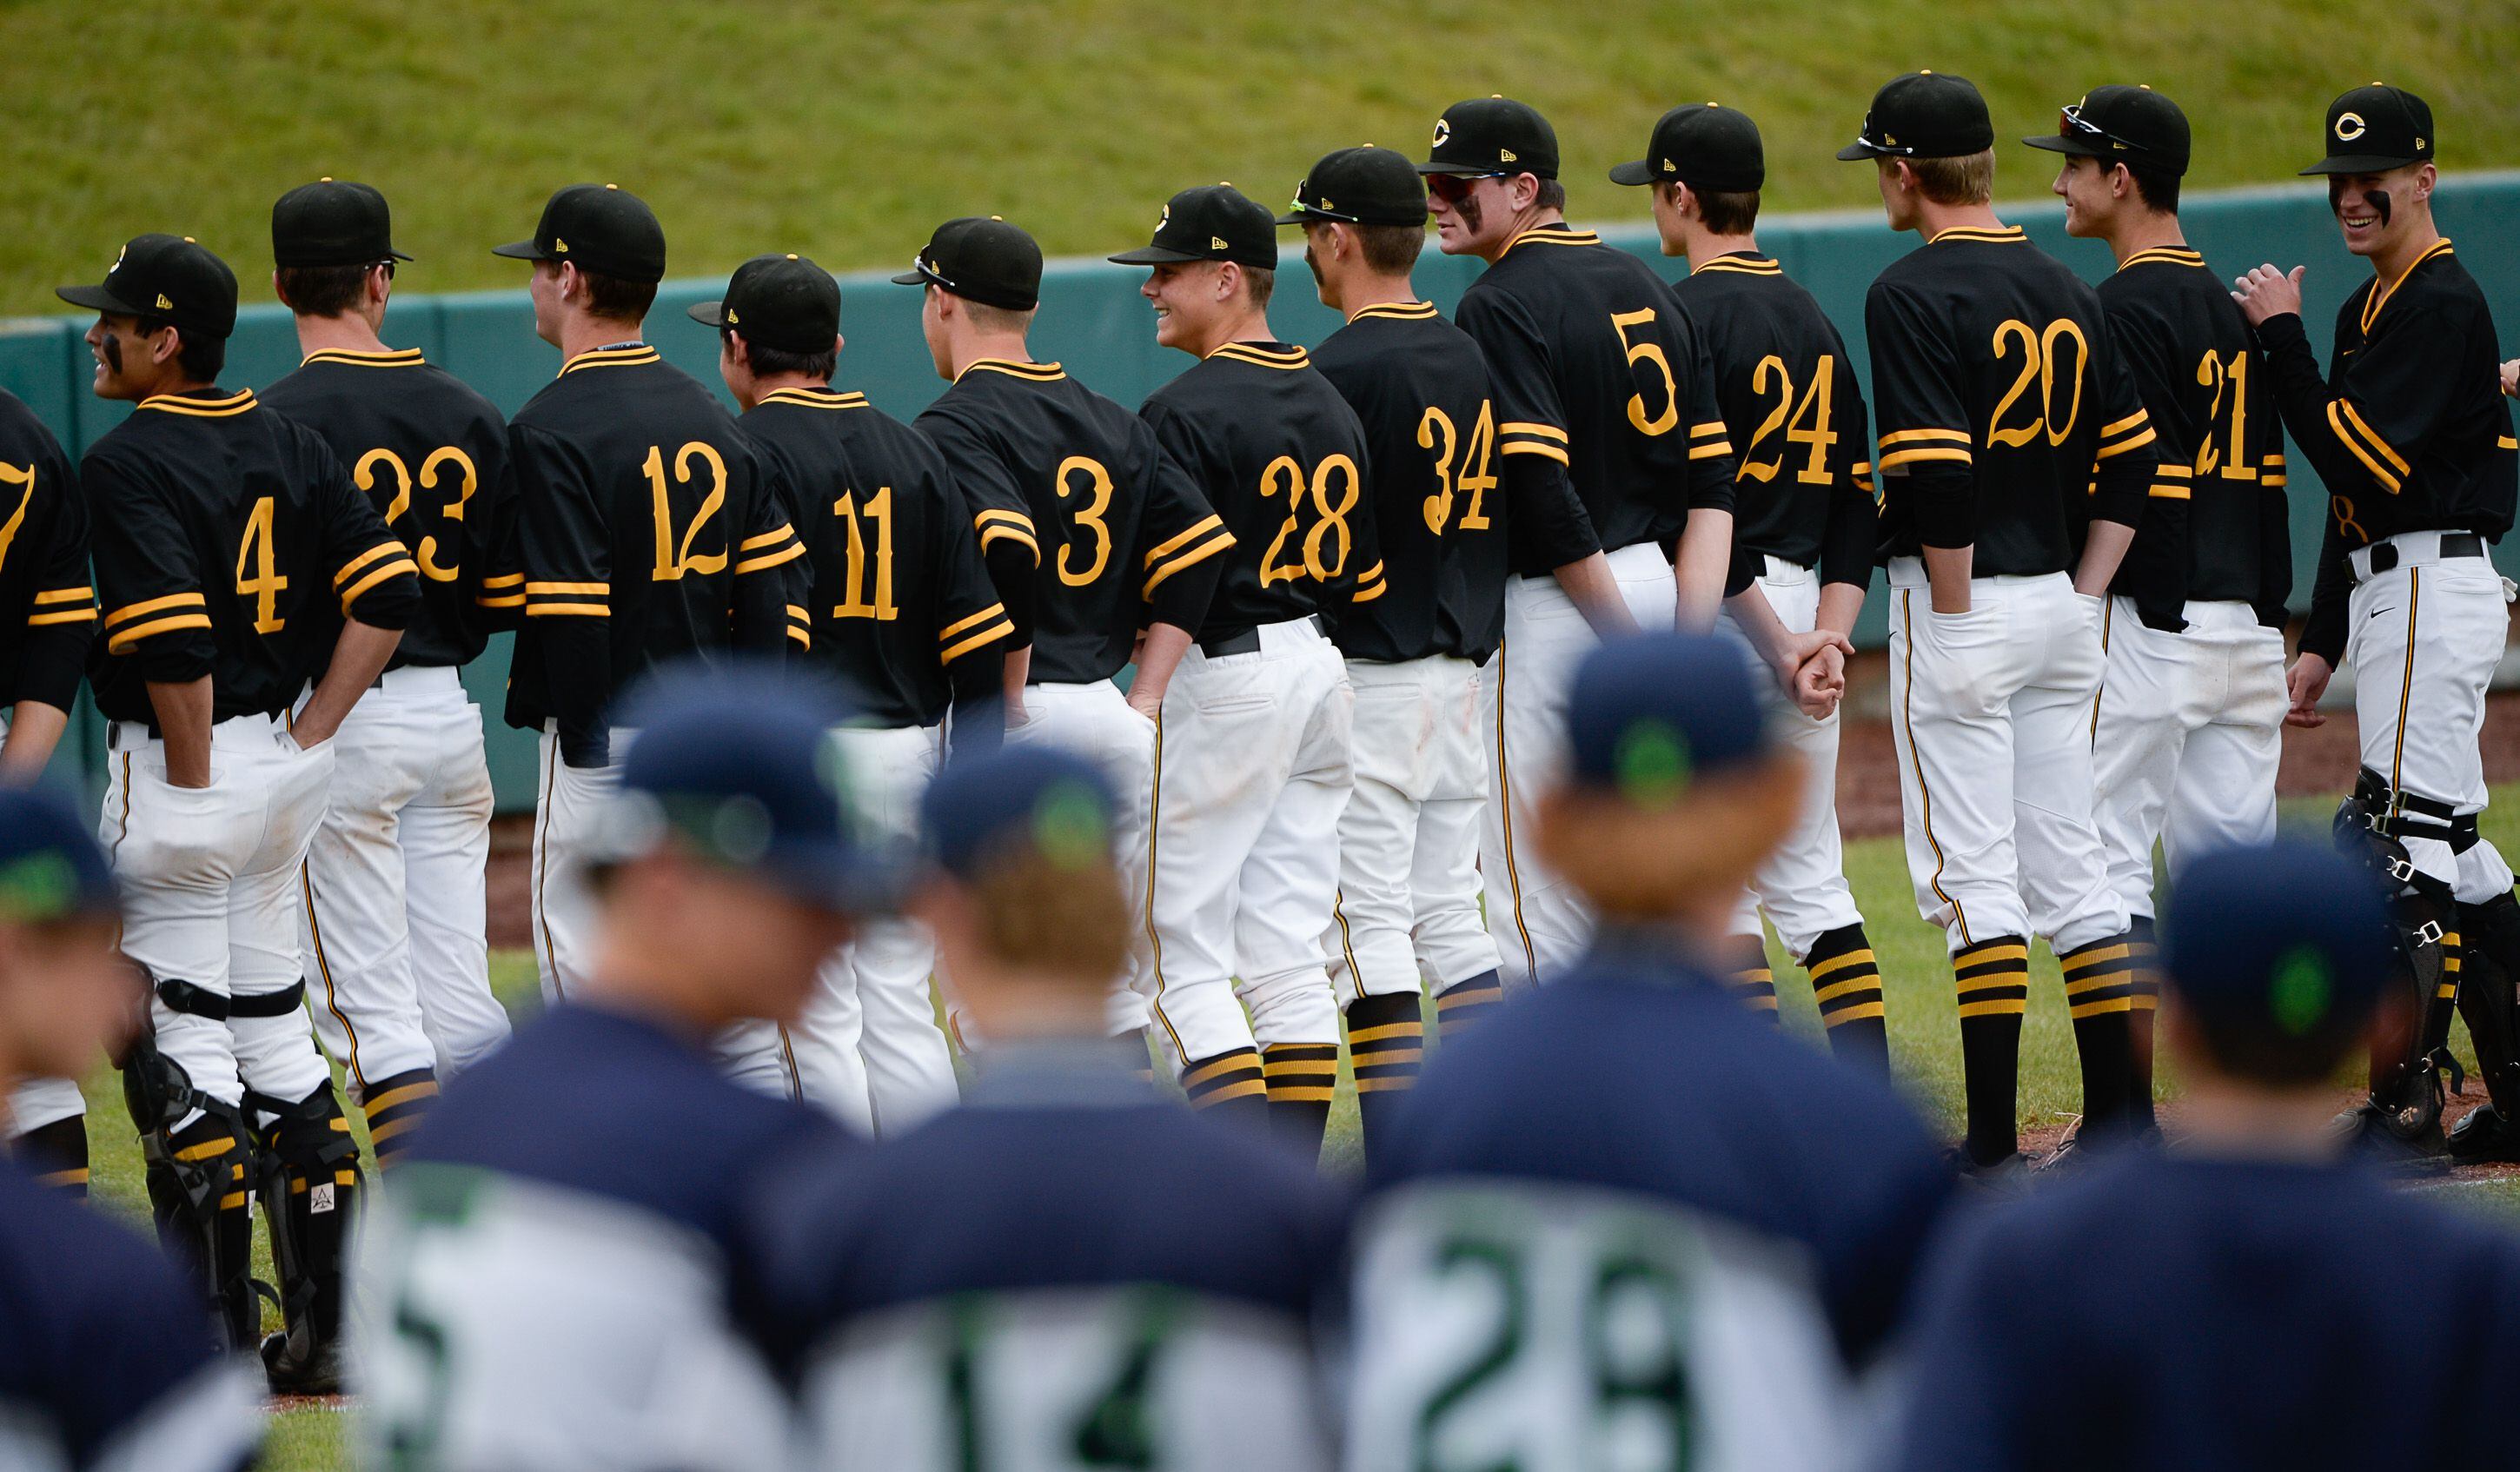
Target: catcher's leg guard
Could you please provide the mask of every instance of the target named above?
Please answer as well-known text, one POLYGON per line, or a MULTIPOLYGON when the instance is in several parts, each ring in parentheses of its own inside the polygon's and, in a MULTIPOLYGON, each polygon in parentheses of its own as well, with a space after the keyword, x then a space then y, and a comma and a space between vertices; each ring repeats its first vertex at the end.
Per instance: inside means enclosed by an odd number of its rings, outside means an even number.
POLYGON ((260 1309, 250 1275, 251 1226, 248 1205, 251 1140, 239 1108, 196 1091, 184 1069, 158 1051, 153 1038, 145 1036, 131 1044, 121 1069, 125 1100, 139 1134, 145 1163, 145 1182, 160 1239, 171 1258, 194 1276, 230 1348, 249 1351, 259 1338, 260 1309))
POLYGON ((2520 1160, 2520 999, 2515 999, 2515 980, 2520 980, 2520 901, 2507 893, 2482 905, 2459 905, 2460 963, 2456 1006, 2467 1022, 2490 1101, 2470 1113, 2449 1137, 2450 1154, 2460 1160, 2520 1160))
POLYGON ((247 1102, 270 1120, 259 1131, 259 1174, 257 1179, 280 1290, 285 1328, 262 1343, 261 1354, 274 1390, 284 1394, 328 1394, 339 1389, 338 1343, 341 1328, 343 1260, 362 1178, 356 1145, 330 1083, 293 1103, 248 1093, 247 1102))
POLYGON ((2370 1059, 2370 1098, 2340 1121, 2355 1136, 2400 1154, 2438 1156, 2447 1148, 2440 1122, 2446 1072, 2453 1090, 2463 1087, 2463 1074, 2446 1045, 2457 988, 2456 913, 2447 886, 2416 870, 2401 835, 2448 836, 2448 825, 2432 824, 2415 805, 2440 806, 2410 794, 2395 793, 2376 772, 2362 770, 2355 792, 2339 808, 2332 830, 2340 851, 2365 865, 2391 900, 2398 982, 2412 1004, 2417 1022, 2404 1038, 2376 1043, 2370 1059))

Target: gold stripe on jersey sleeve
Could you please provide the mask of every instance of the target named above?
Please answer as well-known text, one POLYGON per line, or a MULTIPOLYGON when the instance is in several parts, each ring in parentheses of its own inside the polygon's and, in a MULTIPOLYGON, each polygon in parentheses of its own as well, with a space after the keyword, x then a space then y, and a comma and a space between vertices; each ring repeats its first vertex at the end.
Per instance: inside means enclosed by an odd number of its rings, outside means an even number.
POLYGON ((1496 427, 1499 436, 1529 436, 1549 439, 1561 443, 1567 442, 1569 438, 1568 432, 1563 428, 1542 423, 1528 422, 1503 422, 1496 427))
POLYGON ((95 600, 93 589, 86 584, 37 592, 31 601, 35 605, 43 605, 77 602, 82 603, 93 603, 95 600))
POLYGON ((608 595, 609 582, 596 581, 575 582, 557 581, 553 582, 526 582, 523 589, 527 595, 537 597, 559 594, 580 595, 584 594, 608 595))
POLYGON ((792 621, 800 623, 810 623, 810 616, 805 608, 796 604, 790 603, 785 605, 785 611, 792 621))
POLYGON ((520 592, 513 595, 495 596, 485 592, 476 596, 474 601, 477 606, 491 608, 521 607, 526 602, 525 596, 520 592))
POLYGON ((188 606, 206 608, 204 596, 197 591, 167 595, 119 607, 109 613, 105 620, 105 626, 110 629, 133 619, 167 609, 188 606))
POLYGON ((566 602, 529 604, 525 610, 528 617, 553 616, 569 616, 609 617, 608 605, 601 603, 566 602))
POLYGON ((342 609, 346 615, 360 597, 380 583, 399 575, 418 576, 418 566, 409 557, 405 556, 385 562, 374 568, 341 593, 342 609))
POLYGON ((2327 407, 2326 416, 2332 430, 2340 440, 2364 466, 2389 493, 2396 494, 2402 491, 2402 482, 2355 437, 2339 414, 2343 400, 2333 400, 2327 407))
POLYGON ((791 525, 784 523, 776 529, 744 539, 739 544, 738 551, 742 553, 751 552, 780 544, 795 535, 791 525))
POLYGON ((1172 576, 1236 545, 1236 538, 1220 525, 1211 539, 1179 553, 1160 566, 1151 569, 1142 590, 1142 597, 1150 598, 1158 586, 1172 576))
POLYGON ((1379 599, 1388 591, 1384 563, 1378 561, 1373 567, 1360 576, 1355 590, 1351 596, 1351 602, 1360 604, 1379 599))
POLYGON ((980 511, 973 516, 973 524, 976 529, 984 529, 992 525, 1002 525, 1019 531, 1029 537, 1036 532, 1035 523, 1027 514, 1010 510, 993 508, 980 511))
POLYGON ((1690 445, 1687 458, 1693 461, 1729 456, 1734 453, 1729 438, 1721 437, 1722 425, 1713 426, 1719 433, 1719 437, 1708 439, 1700 439, 1690 445))
POLYGON ((1563 465, 1572 465, 1567 451, 1554 445, 1535 440, 1511 440, 1499 442, 1497 452, 1501 455, 1536 455, 1552 459, 1563 465))
POLYGON ((2334 401, 2344 417, 2365 439, 2371 447, 2403 476, 2410 472, 2410 466, 2366 423, 2348 399, 2339 399, 2334 401))
POLYGON ((1880 435, 1878 445, 1884 448, 1895 445, 1923 441, 1955 441, 1965 446, 1972 441, 1968 430, 1934 427, 1924 427, 1893 431, 1880 435))
POLYGON ((2158 438, 2157 432, 2147 423, 2138 432, 2127 435, 2112 442, 2105 442, 2095 451, 2094 460, 2104 460, 2153 444, 2158 438))
POLYGON ((2148 417, 2146 410, 2139 408, 2133 415, 2114 423, 2103 425, 2099 432, 2103 440, 2124 432, 2130 432, 2137 426, 2147 423, 2148 417))
POLYGON ((812 647, 810 631, 803 626, 791 622, 787 629, 787 636, 799 644, 801 647, 809 651, 812 647))
POLYGON ((109 637, 108 653, 121 654, 139 642, 162 634, 188 629, 210 629, 211 622, 205 613, 178 613, 156 618, 127 627, 109 637))
POLYGON ((949 664, 965 654, 1010 636, 1013 633, 1013 624, 1002 616, 997 622, 981 629, 958 643, 945 647, 939 653, 940 664, 949 664))
POLYGON ((736 561, 732 570, 738 574, 749 574, 777 567, 804 556, 805 549, 801 541, 794 540, 791 533, 789 542, 782 550, 736 561))
POLYGON ((1728 431, 1726 425, 1722 421, 1705 423, 1692 426, 1690 433, 1692 440, 1725 435, 1728 431))
POLYGON ((1912 464, 1931 462, 1954 462, 1961 464, 1973 464, 1972 452, 1964 446, 1950 445, 1946 446, 1924 446, 1890 451, 1880 456, 1876 468, 1882 471, 1912 464))
POLYGON ((408 556, 408 551, 400 541, 390 539, 378 544, 350 558, 337 572, 332 585, 338 589, 371 563, 381 558, 397 555, 408 556))
POLYGON ((32 627, 93 622, 98 618, 98 610, 91 606, 29 614, 25 626, 32 627))
POLYGON ((1024 514, 1000 509, 992 509, 979 513, 974 518, 974 525, 978 532, 980 550, 985 555, 992 546, 1001 541, 1012 541, 1030 550, 1037 567, 1040 561, 1040 551, 1033 522, 1024 514))
POLYGON ((2510 434, 2505 434, 2498 437, 2497 450, 2520 450, 2520 439, 2510 434))
POLYGON ((1222 525, 1221 515, 1212 514, 1155 547, 1145 556, 1145 565, 1151 568, 1159 561, 1193 541, 1201 538, 1222 525))
POLYGON ((992 620, 1005 618, 1006 614, 1002 603, 994 602, 985 608, 941 629, 938 636, 940 643, 951 643, 974 627, 992 620))
POLYGON ((482 579, 481 587, 487 591, 502 591, 514 588, 521 588, 524 578, 523 573, 520 571, 487 576, 482 579))

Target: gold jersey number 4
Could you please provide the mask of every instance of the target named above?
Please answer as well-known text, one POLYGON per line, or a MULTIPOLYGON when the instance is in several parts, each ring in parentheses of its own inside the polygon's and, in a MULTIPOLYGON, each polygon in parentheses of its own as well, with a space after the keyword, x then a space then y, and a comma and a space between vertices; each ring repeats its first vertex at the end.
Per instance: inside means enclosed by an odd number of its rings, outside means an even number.
POLYGON ((286 619, 277 610, 278 596, 290 587, 289 579, 277 571, 274 526, 276 511, 273 496, 258 497, 249 513, 241 541, 236 567, 236 592, 240 597, 253 600, 255 614, 252 625, 257 634, 270 635, 283 631, 286 619))
POLYGON ((1466 446, 1460 446, 1456 424, 1442 409, 1430 405, 1423 411, 1415 436, 1419 447, 1432 451, 1439 490, 1423 500, 1421 514, 1431 533, 1441 536, 1451 516, 1457 493, 1466 493, 1469 500, 1457 525, 1462 531, 1486 530, 1492 523, 1483 513, 1483 495, 1499 483, 1492 468, 1495 427, 1491 402, 1483 399, 1466 446))

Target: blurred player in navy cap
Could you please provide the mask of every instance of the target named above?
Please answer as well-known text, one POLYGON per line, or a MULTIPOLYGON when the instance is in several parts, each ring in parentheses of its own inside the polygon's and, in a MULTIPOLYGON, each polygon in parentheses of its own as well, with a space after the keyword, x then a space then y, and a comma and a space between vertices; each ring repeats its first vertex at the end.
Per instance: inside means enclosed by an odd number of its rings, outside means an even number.
POLYGON ((1178 1108, 1147 1084, 1136 1040, 1107 1037, 1106 996, 1129 963, 1132 912, 1113 839, 1124 811, 1095 761, 1055 747, 1027 745, 948 766, 927 792, 922 814, 931 873, 914 905, 936 932, 941 959, 985 1044, 967 1103, 918 1130, 850 1156, 805 1161, 765 1199, 764 1285, 784 1323, 774 1338, 802 1384, 807 1465, 940 1472, 978 1467, 1127 1466, 1205 1472, 1257 1467, 1305 1472, 1331 1464, 1308 1317, 1339 1260, 1340 1201, 1305 1162, 1256 1133, 1178 1108))
POLYGON ((601 911, 588 984, 458 1082, 423 1125, 363 1247, 358 1354, 368 1455, 379 1466, 422 1456, 441 1469, 596 1467, 755 1468, 779 1462, 788 1420, 772 1381, 730 1320, 736 1207, 751 1169, 786 1142, 822 1131, 834 1149, 847 1137, 815 1109, 744 1089, 712 1066, 712 1040, 739 1019, 793 1020, 814 991, 816 972, 879 888, 880 866, 846 833, 842 775, 828 734, 846 713, 810 684, 749 662, 663 673, 624 709, 639 730, 621 764, 621 793, 596 821, 601 911))
POLYGON ((2491 1464, 2509 1456, 2508 1388, 2520 1374, 2520 1250, 2498 1229, 2389 1188, 2375 1176, 2339 1164, 2341 1142, 2330 1127, 2336 1070, 2405 1000, 2394 995, 2389 914, 2369 876, 2333 852, 2284 842, 2209 854, 2184 866, 2163 920, 2169 994, 2161 1034, 2187 1091, 2174 1148, 2125 1152, 2044 1195, 1969 1225, 1939 1255, 1912 1339, 1921 1359, 1899 1465, 1907 1469, 2412 1467, 2491 1464))
POLYGON ((1540 803, 1537 848, 1602 916, 1591 957, 1443 1050, 1374 1150, 1358 1236, 1351 1466, 1361 1472, 1438 1465, 1568 1465, 1834 1466, 1859 1444, 1859 1377, 1873 1366, 1952 1182, 1929 1138, 1873 1070, 1841 1066, 1738 1004, 1719 967, 1740 887, 1794 825, 1803 796, 1803 766, 1766 726, 1759 675, 1728 637, 1649 634, 1604 645, 1576 671, 1569 697, 1567 778, 1540 803))
MULTIPOLYGON (((248 1463, 261 1439, 260 1373, 247 1358, 223 1358, 202 1303, 137 1234, 49 1191, 22 1166, 0 1155, 0 1464, 13 1468, 147 1469, 151 1472, 225 1472, 248 1463)), ((30 1076, 76 1077, 89 1068, 102 1048, 126 1042, 145 997, 136 971, 113 951, 118 906, 104 855, 68 804, 45 793, 0 790, 0 1091, 30 1076)))

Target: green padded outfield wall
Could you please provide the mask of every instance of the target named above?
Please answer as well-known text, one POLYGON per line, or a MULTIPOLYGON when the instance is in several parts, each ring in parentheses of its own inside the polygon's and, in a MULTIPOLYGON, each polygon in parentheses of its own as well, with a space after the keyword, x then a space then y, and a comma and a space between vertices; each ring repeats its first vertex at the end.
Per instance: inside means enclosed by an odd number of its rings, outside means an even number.
MULTIPOLYGON (((2306 287, 2311 334, 2323 355, 2336 308, 2367 270, 2342 249, 2320 186, 2286 186, 2194 196, 2182 210, 2189 238, 2225 278, 2260 262, 2311 265, 2306 287)), ((1046 278, 1035 354, 1061 361, 1092 386, 1133 405, 1189 362, 1154 343, 1150 316, 1136 290, 1144 272, 1088 259, 1054 262, 1046 278)), ((558 352, 534 337, 520 272, 518 290, 396 298, 384 334, 395 346, 418 346, 512 413, 558 371, 558 352)), ((1776 217, 1762 225, 1760 243, 1819 296, 1865 372, 1862 302, 1869 281, 1916 239, 1889 232, 1875 212, 1776 217)), ((843 278, 843 351, 838 379, 897 415, 912 416, 940 391, 919 332, 919 291, 868 272, 843 278)), ((84 319, 62 317, 0 323, 0 385, 28 402, 76 453, 129 411, 91 397, 84 319)), ((2451 176, 2436 197, 2436 215, 2512 334, 2506 353, 2520 349, 2520 171, 2451 176)), ((497 720, 508 655, 504 637, 467 675, 489 717, 491 764, 503 809, 529 808, 533 797, 532 741, 497 720)), ((665 355, 716 388, 714 334, 687 318, 684 307, 716 294, 720 282, 670 281, 660 292, 649 335, 665 355)), ((268 305, 247 308, 230 348, 227 384, 260 387, 291 370, 299 358, 288 314, 268 305)), ((1300 260, 1289 254, 1272 311, 1279 330, 1294 342, 1315 343, 1339 324, 1315 298, 1300 260)), ((2061 204, 2005 207, 2042 245, 2095 281, 2111 268, 2105 246, 2064 237, 2061 204)), ((2298 603, 2306 602, 2323 497, 2315 476, 2296 454, 2291 474, 2298 603)), ((1448 311, 1478 270, 1475 261, 1438 256, 1430 247, 1418 275, 1419 290, 1448 311)), ((1606 238, 1677 279, 1682 263, 1660 257, 1649 225, 1627 222, 1602 229, 1606 238)), ((265 269, 266 244, 260 241, 212 242, 249 282, 265 269)), ((91 775, 101 766, 101 732, 85 711, 69 744, 91 775)), ((1876 645, 1883 636, 1882 597, 1876 589, 1857 637, 1876 645)), ((2505 572, 2520 572, 2520 536, 2497 552, 2505 572)), ((93 261, 63 261, 63 282, 91 280, 93 261)), ((760 249, 813 249, 813 242, 760 241, 760 249)), ((669 238, 686 221, 665 221, 669 238)))

